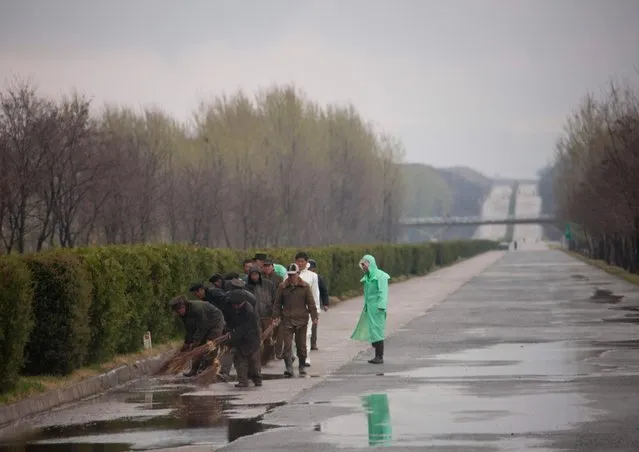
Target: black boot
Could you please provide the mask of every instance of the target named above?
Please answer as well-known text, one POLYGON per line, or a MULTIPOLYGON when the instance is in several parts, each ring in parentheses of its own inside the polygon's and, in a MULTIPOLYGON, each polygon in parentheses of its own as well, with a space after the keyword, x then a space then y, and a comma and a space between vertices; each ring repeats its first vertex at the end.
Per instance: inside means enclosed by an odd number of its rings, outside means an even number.
POLYGON ((367 362, 374 364, 383 364, 383 341, 379 341, 372 344, 374 346, 375 350, 375 357, 367 362))
POLYGON ((307 374, 306 369, 307 366, 305 357, 298 357, 299 359, 299 368, 298 368, 300 376, 305 375, 307 374))

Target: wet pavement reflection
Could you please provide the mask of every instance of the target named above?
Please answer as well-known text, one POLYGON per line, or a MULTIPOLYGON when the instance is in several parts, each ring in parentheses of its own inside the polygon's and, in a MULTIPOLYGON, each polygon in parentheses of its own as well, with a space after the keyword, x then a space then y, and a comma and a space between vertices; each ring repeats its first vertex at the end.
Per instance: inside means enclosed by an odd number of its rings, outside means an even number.
POLYGON ((511 253, 423 316, 415 319, 386 341, 385 365, 372 368, 365 353, 299 398, 267 414, 263 420, 286 429, 272 429, 255 438, 249 437, 223 448, 229 451, 295 451, 310 443, 319 452, 339 449, 364 450, 373 447, 419 450, 456 451, 622 451, 639 450, 638 414, 636 407, 639 402, 639 347, 634 323, 639 323, 639 289, 555 251, 511 253))
MULTIPOLYGON (((243 417, 234 404, 235 396, 203 395, 193 392, 196 388, 192 386, 159 380, 147 380, 129 388, 111 393, 90 403, 80 405, 76 408, 60 411, 51 416, 43 415, 23 427, 10 439, 0 443, 0 451, 56 452, 61 451, 96 452, 116 452, 132 450, 147 450, 194 445, 205 445, 217 448, 244 436, 264 431, 270 427, 260 421, 262 416, 243 417)), ((259 409, 260 414, 272 409, 280 404, 265 404, 251 407, 259 409)))

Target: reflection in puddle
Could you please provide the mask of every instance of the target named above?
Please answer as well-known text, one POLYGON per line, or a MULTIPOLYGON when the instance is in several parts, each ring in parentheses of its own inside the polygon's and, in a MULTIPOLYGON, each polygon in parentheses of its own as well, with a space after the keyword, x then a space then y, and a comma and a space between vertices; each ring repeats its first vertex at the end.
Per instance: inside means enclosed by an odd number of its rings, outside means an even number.
MULTIPOLYGON (((417 387, 400 389, 365 396, 362 409, 367 414, 368 428, 363 413, 354 413, 331 418, 321 425, 320 440, 346 447, 359 447, 392 445, 396 447, 431 447, 436 446, 462 447, 480 439, 488 447, 496 447, 502 450, 524 450, 541 446, 527 435, 566 430, 579 423, 591 421, 598 414, 572 384, 576 375, 589 374, 593 367, 586 359, 601 353, 601 349, 590 347, 579 347, 567 342, 544 343, 503 343, 488 347, 435 356, 430 366, 405 372, 385 373, 402 378, 416 378, 417 387)), ((357 399, 347 397, 334 401, 333 405, 352 409, 357 399)))
POLYGON ((392 430, 390 416, 388 394, 373 394, 362 397, 363 406, 367 413, 368 429, 368 442, 370 446, 387 446, 391 444, 392 438, 392 430))
MULTIPOLYGON (((489 397, 467 394, 469 387, 462 385, 438 385, 432 384, 410 390, 406 389, 390 391, 386 394, 375 394, 364 397, 363 409, 366 413, 368 426, 361 412, 332 418, 321 424, 321 440, 346 447, 387 446, 419 447, 430 446, 436 440, 450 446, 451 442, 446 443, 445 438, 455 436, 459 439, 473 435, 484 435, 491 438, 492 442, 512 441, 511 436, 564 430, 578 423, 592 420, 596 412, 586 407, 587 400, 576 393, 551 392, 531 395, 509 395, 501 397, 489 397)), ((338 403, 351 407, 354 399, 344 398, 338 403)))
MULTIPOLYGON (((247 418, 230 418, 227 414, 233 411, 231 404, 235 397, 188 394, 194 388, 184 387, 160 388, 149 390, 131 388, 127 391, 112 393, 106 396, 101 412, 96 413, 92 405, 88 404, 69 411, 66 415, 58 413, 53 419, 58 425, 47 423, 46 417, 34 428, 4 444, 0 444, 0 452, 60 452, 64 451, 93 452, 114 452, 176 447, 199 444, 221 447, 243 436, 251 435, 273 427, 261 423, 262 416, 247 418)), ((262 411, 273 409, 272 405, 261 405, 262 411)))

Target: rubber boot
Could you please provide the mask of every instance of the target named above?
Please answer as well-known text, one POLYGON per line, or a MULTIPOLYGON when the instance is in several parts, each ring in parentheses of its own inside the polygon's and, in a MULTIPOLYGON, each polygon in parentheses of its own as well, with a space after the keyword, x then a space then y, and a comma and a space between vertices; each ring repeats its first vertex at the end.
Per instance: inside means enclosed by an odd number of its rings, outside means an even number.
POLYGON ((290 378, 294 376, 293 370, 292 359, 290 358, 286 358, 284 359, 285 363, 285 367, 284 376, 288 378, 290 378))
POLYGON ((383 341, 379 341, 372 344, 374 346, 375 350, 375 357, 372 359, 368 361, 368 363, 375 364, 383 364, 383 341))
POLYGON ((302 376, 307 374, 306 367, 307 367, 306 362, 306 358, 302 357, 299 357, 299 375, 302 376))

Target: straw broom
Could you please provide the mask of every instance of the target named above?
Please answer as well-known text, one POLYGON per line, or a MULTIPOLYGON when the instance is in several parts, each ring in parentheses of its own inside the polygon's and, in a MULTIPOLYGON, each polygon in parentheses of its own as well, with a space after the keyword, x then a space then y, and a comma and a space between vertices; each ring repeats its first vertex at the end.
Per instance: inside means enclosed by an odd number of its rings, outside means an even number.
MULTIPOLYGON (((230 351, 230 347, 227 345, 222 345, 218 350, 218 352, 212 364, 200 373, 196 378, 196 383, 200 385, 209 385, 216 382, 218 373, 221 366, 221 358, 230 351)), ((263 331, 261 335, 261 346, 263 346, 264 342, 272 336, 275 327, 272 323, 268 328, 263 331)))
POLYGON ((187 352, 180 352, 178 349, 175 354, 161 366, 161 367, 156 374, 176 373, 183 369, 189 361, 199 359, 210 353, 216 352, 220 346, 220 343, 227 339, 229 336, 228 334, 219 337, 212 341, 210 341, 187 352))
MULTIPOLYGON (((220 360, 223 355, 231 348, 227 345, 223 344, 231 334, 226 334, 186 352, 176 351, 171 358, 166 361, 157 372, 157 374, 177 373, 183 369, 189 361, 201 359, 207 355, 214 355, 212 364, 197 376, 200 382, 214 382, 221 365, 220 360)), ((274 325, 270 325, 261 335, 261 344, 272 335, 274 329, 274 325)))

